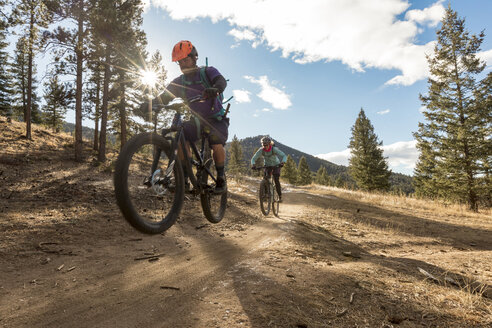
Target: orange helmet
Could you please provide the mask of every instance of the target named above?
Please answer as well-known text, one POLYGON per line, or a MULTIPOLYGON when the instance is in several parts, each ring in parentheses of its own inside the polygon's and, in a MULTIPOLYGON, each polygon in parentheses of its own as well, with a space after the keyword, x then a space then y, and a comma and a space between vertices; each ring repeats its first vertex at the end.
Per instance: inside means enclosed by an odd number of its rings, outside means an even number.
POLYGON ((190 41, 184 40, 179 42, 173 47, 172 54, 172 61, 175 62, 183 59, 189 56, 198 56, 197 50, 196 49, 190 41))

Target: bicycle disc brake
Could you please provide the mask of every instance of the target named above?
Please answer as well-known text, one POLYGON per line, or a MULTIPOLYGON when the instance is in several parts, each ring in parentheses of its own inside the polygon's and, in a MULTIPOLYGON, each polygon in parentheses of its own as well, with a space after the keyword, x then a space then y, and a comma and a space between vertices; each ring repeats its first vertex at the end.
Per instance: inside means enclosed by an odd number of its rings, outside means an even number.
POLYGON ((172 176, 171 178, 171 176, 173 171, 174 161, 166 170, 166 171, 163 175, 163 172, 159 169, 157 169, 153 174, 151 180, 151 184, 152 188, 157 195, 161 196, 165 194, 168 190, 168 189, 172 188, 171 183, 172 176))

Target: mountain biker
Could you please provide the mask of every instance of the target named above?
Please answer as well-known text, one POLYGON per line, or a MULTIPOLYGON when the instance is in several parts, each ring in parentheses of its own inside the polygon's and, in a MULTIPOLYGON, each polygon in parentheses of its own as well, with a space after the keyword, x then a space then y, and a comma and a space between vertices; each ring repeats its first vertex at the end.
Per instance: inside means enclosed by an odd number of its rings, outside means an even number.
MULTIPOLYGON (((175 98, 181 98, 188 106, 192 113, 191 119, 183 123, 187 151, 190 155, 189 143, 198 141, 203 130, 207 131, 209 144, 213 151, 213 157, 217 172, 217 179, 215 193, 223 193, 227 187, 224 169, 225 157, 225 150, 224 146, 228 137, 229 118, 224 117, 224 109, 218 96, 223 92, 227 85, 226 80, 217 69, 211 66, 201 68, 197 66, 198 52, 190 41, 184 40, 177 43, 172 49, 172 61, 178 63, 182 74, 167 85, 165 91, 152 101, 165 105, 175 98), (193 99, 197 97, 203 97, 199 102, 188 103, 189 99, 193 99), (204 76, 209 81, 204 81, 204 76)), ((148 108, 148 104, 144 103, 140 107, 141 115, 148 108)), ((186 169, 185 171, 185 181, 188 189, 189 185, 186 169)))
POLYGON ((255 164, 259 157, 263 156, 267 174, 272 173, 274 178, 277 193, 279 196, 279 202, 282 202, 281 184, 279 179, 280 175, 281 167, 283 167, 287 159, 287 156, 281 150, 274 146, 274 143, 270 137, 266 136, 261 139, 261 143, 262 147, 259 148, 253 156, 251 160, 252 169, 257 169, 255 164), (279 161, 279 156, 281 158, 279 161))

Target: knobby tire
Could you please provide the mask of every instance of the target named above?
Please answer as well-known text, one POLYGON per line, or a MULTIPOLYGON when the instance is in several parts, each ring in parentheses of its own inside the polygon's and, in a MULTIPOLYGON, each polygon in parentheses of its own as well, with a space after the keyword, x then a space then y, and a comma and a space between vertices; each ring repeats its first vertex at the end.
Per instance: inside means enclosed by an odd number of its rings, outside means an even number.
MULTIPOLYGON (((171 183, 166 187, 162 187, 157 191, 153 188, 143 183, 145 177, 151 175, 151 165, 153 157, 153 152, 157 148, 162 149, 158 167, 164 173, 169 162, 169 155, 172 151, 170 143, 161 136, 154 133, 142 133, 131 138, 123 147, 116 162, 114 176, 114 186, 117 203, 124 217, 134 228, 143 233, 150 234, 158 234, 170 228, 177 220, 184 201, 184 177, 181 164, 177 156, 168 179, 171 183)), ((156 183, 157 188, 161 186, 156 183)))

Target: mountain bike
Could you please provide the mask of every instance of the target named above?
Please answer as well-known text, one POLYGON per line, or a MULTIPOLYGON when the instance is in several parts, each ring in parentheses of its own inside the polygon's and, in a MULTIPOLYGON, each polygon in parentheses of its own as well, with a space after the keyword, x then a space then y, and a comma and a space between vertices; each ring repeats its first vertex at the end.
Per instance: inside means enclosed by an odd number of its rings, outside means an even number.
POLYGON ((274 166, 264 166, 254 168, 258 170, 264 169, 263 179, 260 183, 259 192, 259 198, 260 208, 263 215, 267 216, 270 212, 271 209, 274 215, 274 216, 278 217, 279 211, 279 196, 276 190, 274 181, 273 180, 273 169, 280 167, 279 165, 274 166))
MULTIPOLYGON (((188 153, 185 144, 182 115, 174 105, 153 105, 152 109, 157 117, 159 111, 163 109, 176 111, 170 127, 162 129, 161 135, 154 132, 145 132, 132 137, 123 147, 116 162, 114 177, 114 186, 117 203, 124 217, 133 227, 141 232, 149 234, 158 234, 168 229, 176 222, 184 202, 185 187, 184 170, 186 171, 193 188, 190 193, 200 196, 202 210, 207 220, 212 223, 217 223, 221 221, 225 213, 227 202, 227 190, 217 195, 214 191, 217 177, 209 149, 207 128, 202 129, 200 141, 201 145, 199 150, 195 143, 190 143, 192 154, 188 153), (182 155, 183 161, 178 154, 178 149, 182 155)), ((198 98, 187 101, 190 103, 204 99, 198 98)))

